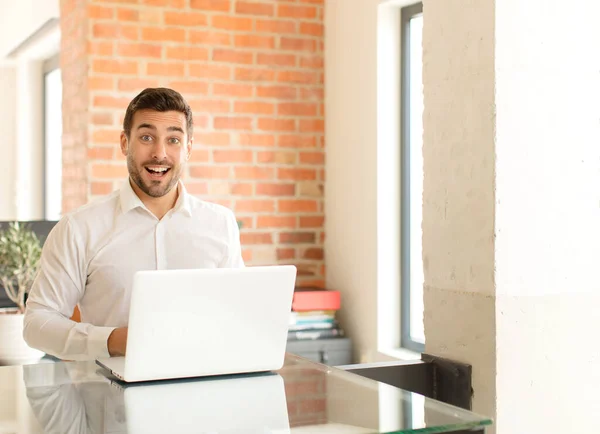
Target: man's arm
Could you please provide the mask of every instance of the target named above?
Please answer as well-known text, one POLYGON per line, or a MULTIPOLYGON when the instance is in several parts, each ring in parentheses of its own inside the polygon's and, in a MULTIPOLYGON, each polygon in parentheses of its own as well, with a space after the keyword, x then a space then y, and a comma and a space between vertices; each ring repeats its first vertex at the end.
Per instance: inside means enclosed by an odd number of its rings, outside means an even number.
POLYGON ((75 360, 92 360, 98 357, 110 357, 107 341, 115 327, 101 327, 83 323, 78 323, 70 319, 71 314, 84 293, 87 276, 85 245, 67 217, 62 219, 53 229, 45 242, 40 263, 40 270, 34 282, 27 300, 24 322, 24 338, 28 345, 62 359, 75 360))

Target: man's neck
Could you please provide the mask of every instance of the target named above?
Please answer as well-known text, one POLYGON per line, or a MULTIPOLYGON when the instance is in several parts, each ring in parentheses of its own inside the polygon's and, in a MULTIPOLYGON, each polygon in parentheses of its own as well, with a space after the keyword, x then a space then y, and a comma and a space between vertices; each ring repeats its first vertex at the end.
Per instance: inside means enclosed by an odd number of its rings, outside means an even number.
POLYGON ((166 213, 174 207, 177 201, 179 192, 178 185, 176 185, 165 195, 161 197, 152 197, 143 192, 137 185, 137 184, 130 179, 129 181, 131 186, 135 193, 150 212, 160 220, 163 218, 166 213))

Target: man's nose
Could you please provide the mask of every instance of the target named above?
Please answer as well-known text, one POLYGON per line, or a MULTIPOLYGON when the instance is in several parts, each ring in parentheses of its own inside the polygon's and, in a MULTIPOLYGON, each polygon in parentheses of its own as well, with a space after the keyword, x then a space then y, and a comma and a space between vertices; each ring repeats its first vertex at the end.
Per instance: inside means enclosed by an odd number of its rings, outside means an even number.
POLYGON ((157 160, 161 161, 166 158, 166 147, 163 143, 159 142, 155 142, 155 144, 152 151, 152 157, 157 160))

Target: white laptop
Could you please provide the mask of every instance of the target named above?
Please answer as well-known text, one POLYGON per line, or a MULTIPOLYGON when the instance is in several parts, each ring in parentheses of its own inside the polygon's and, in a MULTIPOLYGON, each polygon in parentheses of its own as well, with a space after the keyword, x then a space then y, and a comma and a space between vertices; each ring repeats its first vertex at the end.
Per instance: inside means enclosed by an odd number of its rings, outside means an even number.
POLYGON ((296 276, 296 267, 289 265, 236 268, 140 271, 134 276, 129 317, 126 356, 95 360, 97 364, 108 370, 121 381, 134 382, 258 372, 278 370, 283 366, 296 276))
POLYGON ((223 433, 290 434, 290 429, 285 390, 283 378, 275 373, 268 373, 221 377, 210 377, 188 380, 171 380, 147 383, 112 383, 118 396, 106 400, 104 427, 107 432, 121 432, 146 434, 175 432, 180 433, 223 433))

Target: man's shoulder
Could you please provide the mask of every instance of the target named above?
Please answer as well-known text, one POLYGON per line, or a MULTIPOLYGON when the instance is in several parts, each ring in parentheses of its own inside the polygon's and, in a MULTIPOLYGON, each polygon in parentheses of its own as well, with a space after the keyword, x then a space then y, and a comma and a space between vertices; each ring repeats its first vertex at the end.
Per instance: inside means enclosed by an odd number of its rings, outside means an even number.
POLYGON ((233 218, 233 211, 225 206, 217 203, 206 201, 190 195, 189 197, 189 201, 191 212, 193 216, 206 217, 212 217, 218 219, 229 219, 233 218))
POLYGON ((94 199, 86 204, 64 214, 62 221, 63 220, 74 226, 81 226, 92 221, 97 221, 105 216, 110 216, 114 215, 115 209, 118 204, 119 194, 118 190, 104 196, 94 199))

